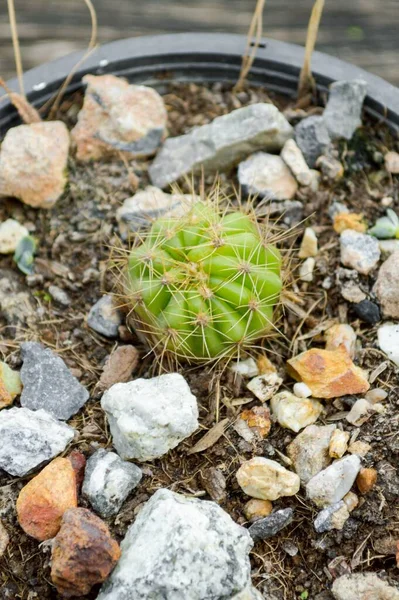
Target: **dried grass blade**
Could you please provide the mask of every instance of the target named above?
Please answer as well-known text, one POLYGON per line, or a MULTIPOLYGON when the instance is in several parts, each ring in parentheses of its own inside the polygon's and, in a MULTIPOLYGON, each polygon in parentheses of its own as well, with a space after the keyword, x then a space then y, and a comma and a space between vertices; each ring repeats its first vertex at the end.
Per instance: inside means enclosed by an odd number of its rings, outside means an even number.
POLYGON ((221 421, 213 426, 188 452, 188 454, 198 453, 206 450, 215 444, 220 438, 224 433, 229 423, 229 419, 226 418, 221 421))
POLYGON ((242 63, 239 78, 234 88, 235 92, 240 91, 244 84, 247 76, 253 64, 260 41, 261 41, 263 29, 263 11, 266 0, 257 0, 257 2, 248 32, 246 49, 242 59, 242 63), (255 40, 253 40, 255 35, 255 40))
POLYGON ((8 4, 8 12, 9 16, 12 39, 13 49, 15 61, 17 75, 19 83, 20 93, 23 97, 25 97, 23 77, 23 70, 22 63, 16 19, 15 12, 14 0, 7 0, 8 4))
POLYGON ((0 85, 5 91, 10 101, 16 109, 22 121, 26 124, 36 123, 41 121, 41 117, 34 107, 29 103, 25 97, 9 89, 5 81, 0 77, 0 85))
POLYGON ((300 74, 298 88, 298 101, 299 101, 310 92, 313 92, 315 84, 311 71, 311 60, 318 34, 319 27, 325 0, 316 0, 313 6, 308 26, 305 50, 304 62, 300 74))

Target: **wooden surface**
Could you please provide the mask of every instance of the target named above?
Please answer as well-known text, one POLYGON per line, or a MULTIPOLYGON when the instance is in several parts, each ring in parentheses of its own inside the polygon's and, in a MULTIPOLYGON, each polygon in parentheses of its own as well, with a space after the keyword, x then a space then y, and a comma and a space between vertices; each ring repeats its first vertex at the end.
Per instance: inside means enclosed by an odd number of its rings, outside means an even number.
MULTIPOLYGON (((246 33, 256 0, 94 0, 99 24, 99 41, 103 43, 111 40, 151 33, 169 33, 187 31, 216 31, 238 33, 246 33)), ((399 55, 399 0, 326 0, 325 8, 317 48, 367 69, 399 85, 399 70, 397 66, 399 55)), ((15 0, 24 66, 27 69, 86 46, 90 35, 88 10, 83 0, 15 0)), ((304 44, 307 23, 313 0, 267 0, 264 15, 264 35, 286 41, 304 44)), ((3 0, 0 4, 0 75, 7 79, 15 74, 9 24, 6 10, 7 2, 3 0)))

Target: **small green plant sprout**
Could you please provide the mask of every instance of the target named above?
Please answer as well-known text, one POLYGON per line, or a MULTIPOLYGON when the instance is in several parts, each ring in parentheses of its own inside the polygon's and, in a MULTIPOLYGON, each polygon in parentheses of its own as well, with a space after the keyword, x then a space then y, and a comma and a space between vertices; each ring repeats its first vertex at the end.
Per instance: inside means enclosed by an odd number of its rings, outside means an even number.
POLYGON ((391 209, 387 209, 387 216, 382 217, 377 220, 375 225, 369 229, 368 233, 380 239, 386 239, 399 238, 399 218, 397 214, 391 209))
POLYGON ((158 355, 171 355, 189 362, 198 362, 240 355, 241 350, 250 347, 274 328, 274 309, 279 299, 282 286, 280 253, 274 244, 278 237, 269 226, 258 222, 252 209, 247 211, 241 208, 221 208, 217 203, 197 201, 193 204, 183 217, 164 217, 156 220, 148 232, 142 235, 120 266, 123 302, 130 311, 129 320, 158 355))
POLYGON ((18 244, 14 254, 14 259, 20 271, 27 275, 32 274, 33 272, 34 255, 36 251, 36 243, 35 239, 31 236, 24 236, 18 244))

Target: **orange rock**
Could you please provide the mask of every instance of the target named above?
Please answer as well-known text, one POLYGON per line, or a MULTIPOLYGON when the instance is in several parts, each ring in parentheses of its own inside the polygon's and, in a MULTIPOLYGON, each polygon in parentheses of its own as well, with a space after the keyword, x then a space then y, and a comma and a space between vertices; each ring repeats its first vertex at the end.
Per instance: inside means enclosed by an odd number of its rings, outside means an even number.
POLYGON ((125 345, 124 346, 120 346, 108 357, 101 375, 98 386, 101 391, 106 391, 113 385, 116 383, 123 383, 127 382, 131 379, 133 371, 136 369, 139 359, 139 352, 133 345, 125 345))
POLYGON ((333 227, 336 232, 340 234, 347 229, 351 229, 356 231, 362 233, 366 232, 367 226, 364 221, 363 214, 351 213, 340 213, 334 216, 334 220, 333 227))
POLYGON ((350 394, 361 394, 367 392, 370 386, 362 369, 354 365, 350 357, 345 351, 337 350, 324 350, 315 348, 310 350, 306 351, 287 361, 287 371, 297 380, 302 381, 311 389, 313 397, 329 399, 350 394))
POLYGON ((376 469, 372 468, 362 468, 359 473, 356 479, 356 483, 359 490, 363 494, 368 493, 374 486, 377 480, 377 473, 376 469))
POLYGON ((257 360, 257 364, 259 372, 259 374, 264 374, 277 373, 277 369, 276 368, 270 360, 264 355, 260 355, 257 360))
POLYGON ((22 488, 17 500, 16 506, 19 524, 27 534, 41 541, 49 539, 55 536, 59 530, 63 514, 68 509, 77 506, 76 478, 75 473, 70 461, 64 458, 56 458, 44 468, 41 472, 22 488))
POLYGON ((54 540, 52 556, 51 578, 57 589, 58 593, 65 597, 83 596, 87 594, 94 585, 102 582, 106 579, 120 557, 121 552, 118 544, 110 535, 109 529, 103 521, 87 509, 81 508, 74 508, 66 511, 63 517, 60 530, 54 540))
POLYGON ((245 410, 241 413, 240 418, 247 422, 248 425, 252 430, 253 428, 260 438, 265 438, 268 434, 271 427, 270 412, 267 407, 259 406, 255 406, 254 408, 245 410))
POLYGON ((85 471, 86 463, 86 459, 83 453, 75 449, 69 454, 68 458, 72 466, 75 473, 77 492, 78 494, 80 489, 83 482, 85 471))
POLYGON ((273 507, 272 503, 268 500, 254 499, 249 500, 245 505, 244 510, 245 515, 248 520, 252 522, 261 518, 268 516, 272 511, 273 507))

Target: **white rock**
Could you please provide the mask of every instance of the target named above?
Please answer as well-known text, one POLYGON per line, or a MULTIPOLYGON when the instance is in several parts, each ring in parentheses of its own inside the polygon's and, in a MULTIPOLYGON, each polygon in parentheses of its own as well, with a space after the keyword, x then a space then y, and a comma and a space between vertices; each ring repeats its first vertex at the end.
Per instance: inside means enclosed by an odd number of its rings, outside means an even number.
POLYGON ((13 219, 8 219, 0 224, 0 254, 5 254, 14 253, 19 242, 25 237, 29 235, 28 230, 23 226, 13 219))
POLYGON ((311 185, 313 177, 311 171, 306 162, 302 152, 295 141, 292 138, 286 141, 280 154, 281 157, 290 169, 298 182, 302 186, 307 186, 311 185))
POLYGON ((255 377, 258 375, 259 371, 256 361, 250 357, 250 358, 233 363, 230 367, 231 371, 232 371, 244 377, 255 377))
POLYGON ((356 401, 352 407, 350 411, 346 416, 346 420, 353 425, 359 427, 367 421, 371 417, 374 412, 379 412, 379 404, 372 404, 365 399, 361 398, 356 401))
POLYGON ((252 497, 267 500, 275 500, 283 496, 290 496, 294 495, 299 491, 300 481, 298 475, 288 470, 275 461, 261 457, 256 457, 243 463, 237 472, 237 480, 240 486, 245 493, 252 497))
POLYGON ((282 384, 283 382, 282 378, 278 374, 277 372, 271 372, 258 376, 253 379, 247 384, 247 388, 260 400, 264 402, 268 400, 275 394, 282 384))
POLYGON ((368 391, 365 396, 365 399, 372 404, 378 403, 386 399, 388 395, 388 394, 385 389, 379 388, 375 388, 373 389, 368 391))
POLYGON ((335 324, 325 332, 326 346, 326 350, 344 349, 348 353, 351 358, 354 358, 356 349, 356 341, 357 337, 353 328, 347 324, 335 324))
POLYGON ((352 486, 360 469, 361 463, 360 458, 356 455, 351 455, 338 460, 309 480, 306 486, 307 497, 319 507, 327 507, 340 501, 348 493, 352 486))
POLYGON ((383 255, 390 255, 398 251, 399 251, 399 239, 395 239, 393 240, 380 240, 378 241, 380 250, 383 255))
POLYGON ((255 600, 260 597, 250 587, 250 564, 248 554, 252 547, 252 541, 247 531, 232 520, 229 515, 215 503, 197 499, 188 498, 165 489, 160 489, 151 497, 128 530, 121 544, 122 555, 117 565, 98 595, 97 600, 120 600, 124 598, 147 600, 195 600, 214 599, 255 600))
POLYGON ((358 496, 354 493, 350 491, 344 496, 343 500, 347 507, 350 514, 359 504, 359 500, 358 496))
POLYGON ((219 172, 237 164, 252 153, 262 149, 271 152, 280 151, 286 140, 292 137, 292 128, 282 113, 272 104, 258 103, 232 111, 228 114, 216 118, 210 123, 193 129, 187 134, 166 140, 149 170, 150 177, 153 184, 162 188, 190 172, 199 173, 203 169, 206 174, 219 172))
POLYGON ((298 189, 298 185, 284 161, 278 156, 261 152, 257 152, 244 161, 239 164, 238 171, 238 179, 241 186, 246 194, 274 200, 289 200, 294 197, 298 189))
POLYGON ((305 229, 301 244, 300 249, 298 254, 299 258, 304 258, 313 257, 317 255, 318 251, 318 242, 316 234, 310 226, 305 229))
POLYGON ((139 379, 126 383, 119 383, 112 386, 102 397, 101 404, 108 417, 114 445, 119 455, 124 459, 136 459, 142 461, 152 460, 163 455, 193 433, 198 428, 198 409, 196 399, 185 380, 180 374, 172 373, 149 379, 139 379))
POLYGON ((354 573, 341 576, 336 579, 332 586, 332 591, 333 595, 336 600, 399 600, 399 591, 398 587, 394 587, 379 578, 376 573, 369 572, 363 573, 354 573))
POLYGON ((138 485, 142 477, 142 471, 134 464, 124 461, 116 454, 112 452, 108 452, 101 448, 94 453, 87 461, 82 489, 83 496, 87 498, 95 511, 99 513, 102 517, 107 518, 118 513, 123 503, 132 490, 138 485))
POLYGON ((311 396, 311 389, 304 383, 302 382, 298 382, 294 384, 293 389, 294 395, 299 398, 307 398, 311 396))
POLYGON ((336 425, 332 424, 325 426, 321 426, 311 425, 307 427, 295 438, 287 448, 287 454, 292 461, 296 472, 299 476, 302 483, 306 483, 319 472, 331 463, 331 459, 328 452, 331 438, 336 429, 336 425))
POLYGON ((243 591, 233 596, 230 600, 265 600, 263 595, 254 587, 250 584, 243 591))
POLYGON ((333 458, 340 458, 344 455, 347 450, 350 436, 350 433, 341 430, 337 428, 333 432, 330 442, 329 447, 329 456, 333 458))
POLYGON ((313 280, 313 273, 315 266, 315 259, 311 257, 309 257, 304 261, 300 267, 299 272, 299 277, 302 281, 307 282, 312 282, 313 280))
POLYGON ((341 253, 341 260, 342 264, 353 269, 362 274, 367 275, 376 267, 380 258, 380 251, 377 239, 369 235, 365 234, 349 229, 341 233, 340 237, 341 253))
POLYGON ((377 333, 378 339, 378 343, 379 347, 395 365, 399 366, 399 324, 389 323, 385 323, 379 327, 377 333))
POLYGON ((59 421, 44 410, 32 411, 26 408, 14 408, 8 410, 4 409, 0 411, 0 468, 12 475, 22 477, 37 467, 48 461, 63 451, 67 445, 74 438, 75 430, 59 421))
POLYGON ((126 238, 130 232, 136 232, 142 228, 151 225, 152 221, 161 216, 165 217, 172 216, 176 217, 184 215, 190 208, 194 202, 199 200, 199 197, 192 194, 167 194, 160 189, 154 186, 147 186, 144 190, 140 190, 133 196, 126 199, 123 204, 116 212, 116 218, 118 222, 119 230, 122 237, 126 238))
POLYGON ((299 431, 303 428, 314 423, 318 418, 323 410, 323 406, 319 401, 309 398, 300 398, 286 391, 284 391, 272 397, 270 405, 272 414, 281 426, 288 428, 295 432, 299 431))
POLYGON ((349 445, 348 450, 349 454, 354 454, 360 457, 365 457, 371 449, 371 445, 365 442, 358 440, 349 445))

